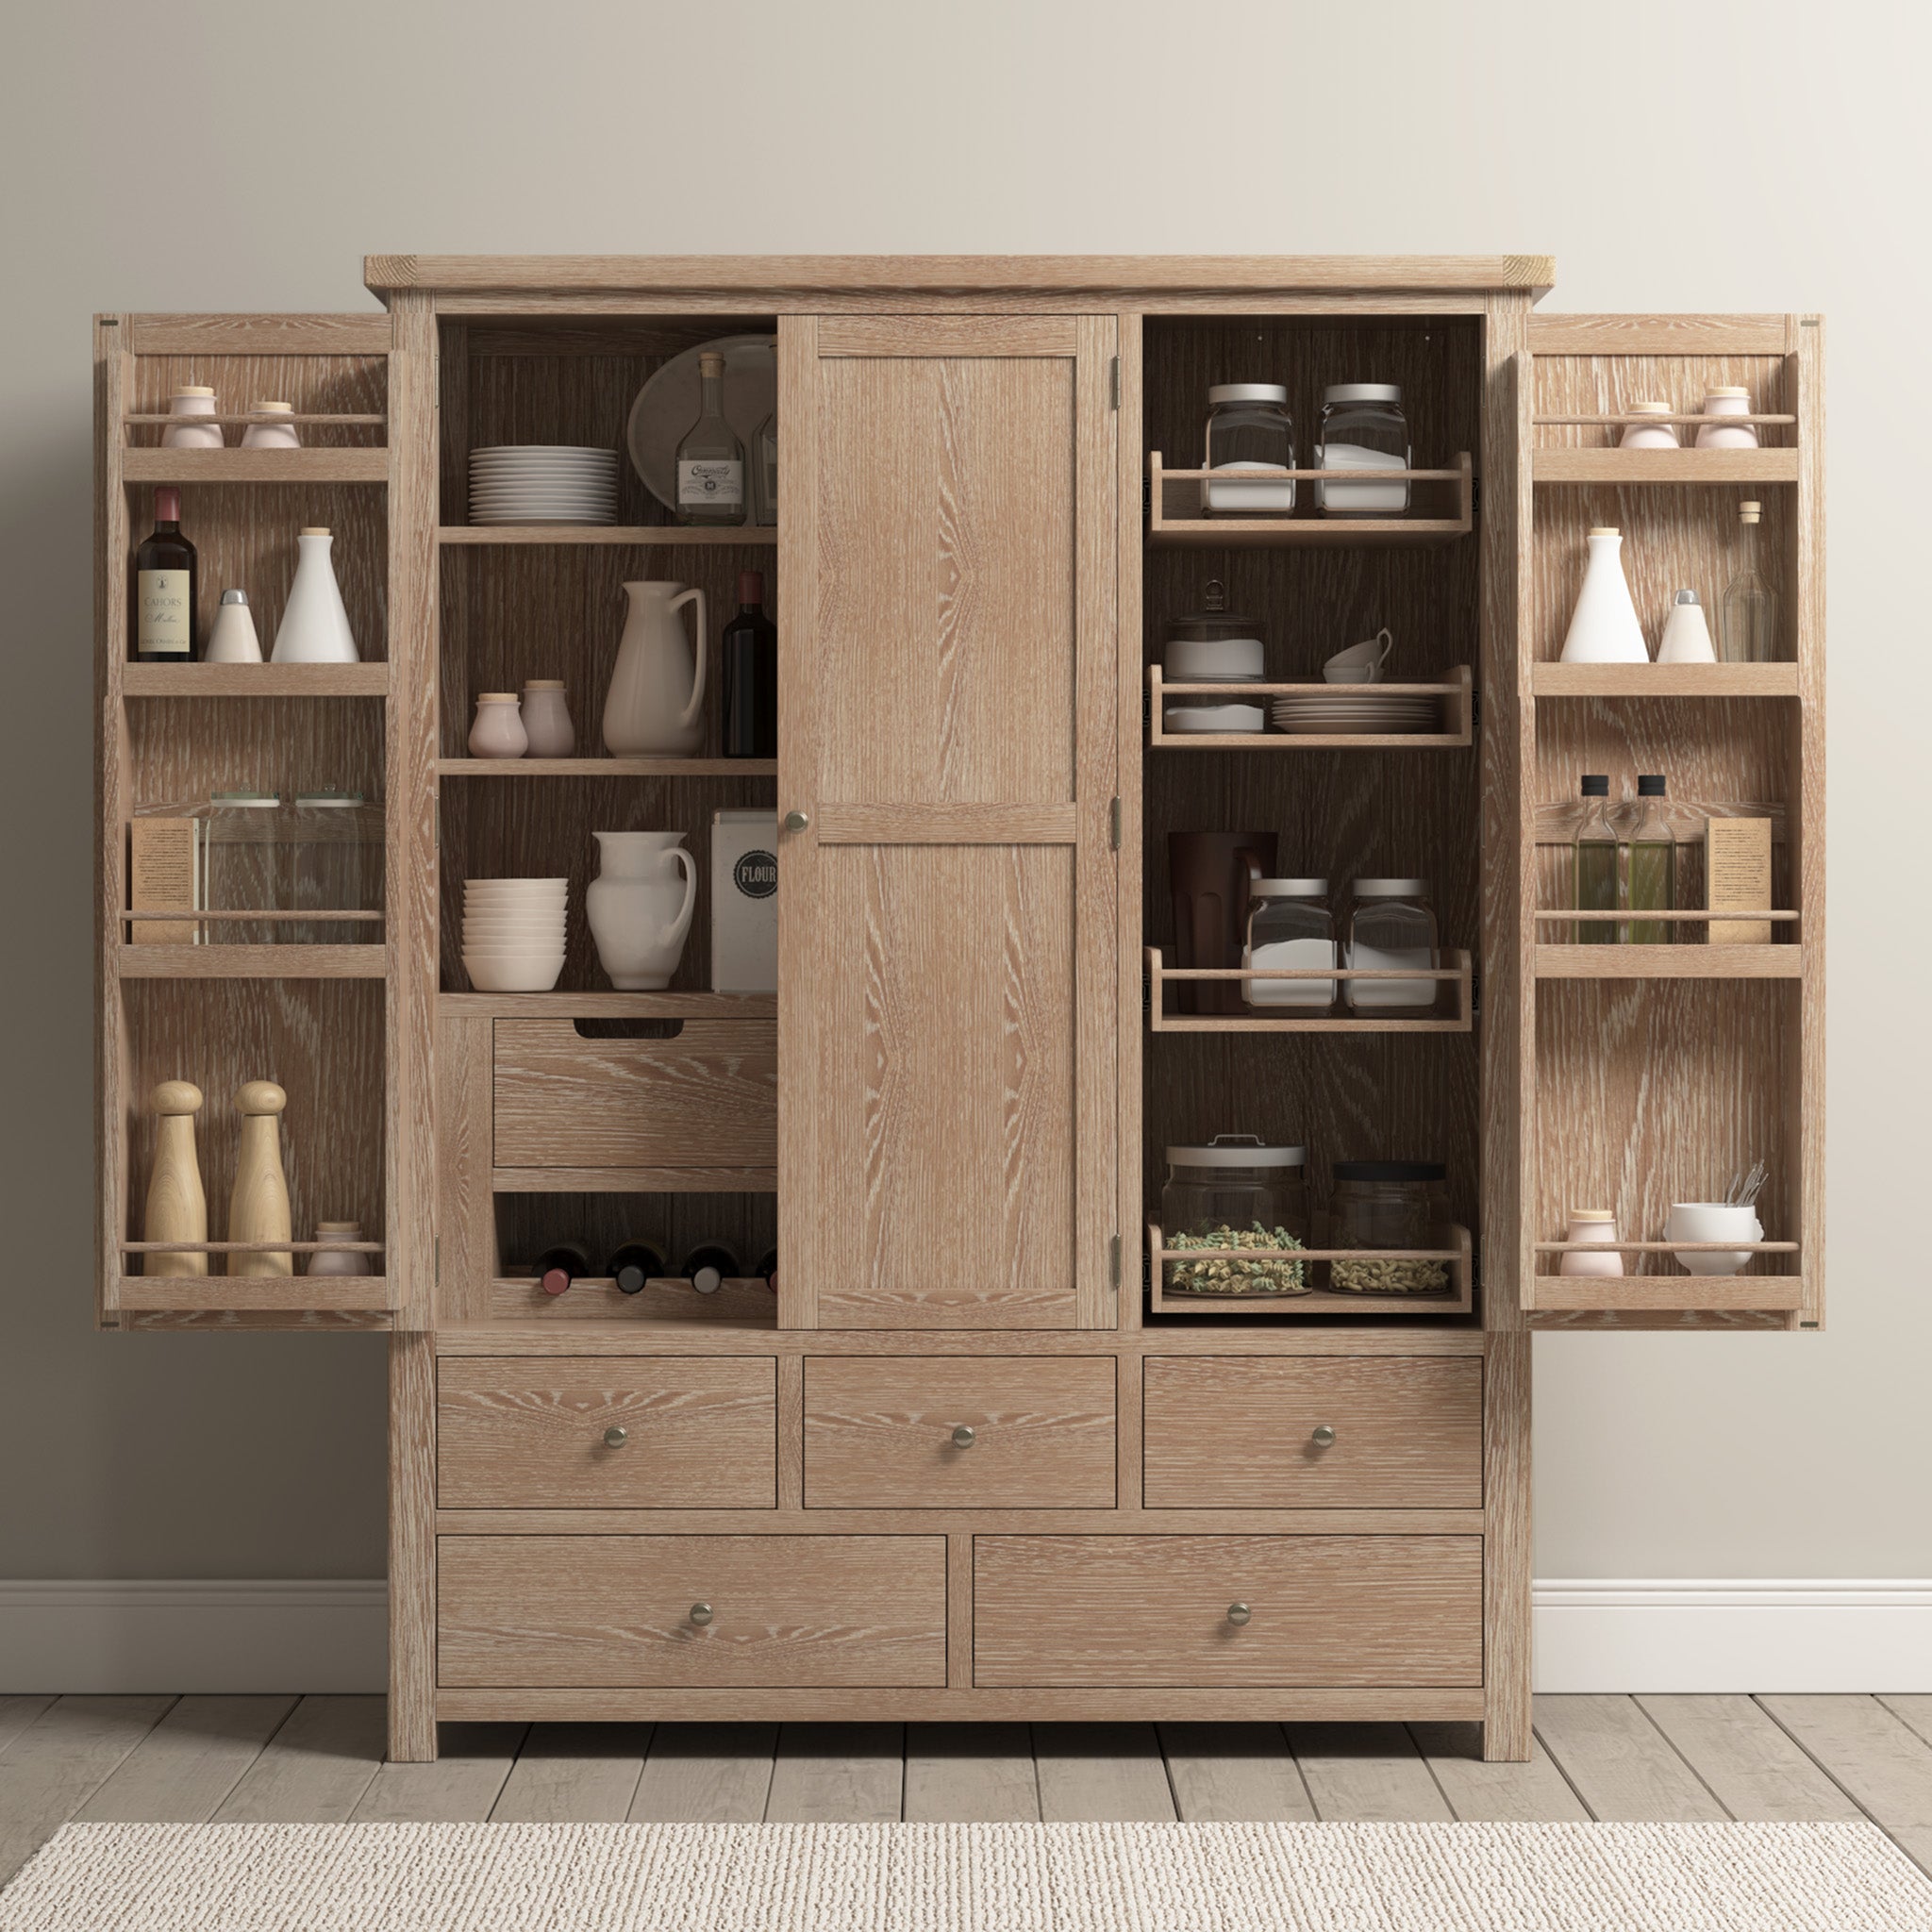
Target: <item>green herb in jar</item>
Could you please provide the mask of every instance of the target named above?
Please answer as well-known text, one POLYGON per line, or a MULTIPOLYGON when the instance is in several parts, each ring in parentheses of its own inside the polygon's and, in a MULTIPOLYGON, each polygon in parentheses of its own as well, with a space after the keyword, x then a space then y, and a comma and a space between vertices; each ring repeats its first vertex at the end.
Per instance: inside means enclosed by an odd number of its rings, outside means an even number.
POLYGON ((1285 1228, 1265 1229, 1258 1221, 1243 1231, 1225 1224, 1201 1233, 1176 1232, 1166 1237, 1170 1250, 1202 1250, 1198 1260, 1168 1262, 1167 1287, 1172 1292, 1223 1295, 1297 1295, 1310 1292, 1305 1261, 1275 1258, 1284 1253, 1301 1249, 1305 1242, 1285 1228))

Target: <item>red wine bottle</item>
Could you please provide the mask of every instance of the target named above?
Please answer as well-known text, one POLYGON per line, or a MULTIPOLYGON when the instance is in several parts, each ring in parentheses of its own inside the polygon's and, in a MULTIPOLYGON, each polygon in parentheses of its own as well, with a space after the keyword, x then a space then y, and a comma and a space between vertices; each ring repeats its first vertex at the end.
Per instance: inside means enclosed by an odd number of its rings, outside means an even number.
POLYGON ((536 1269, 542 1291, 553 1296, 559 1296, 568 1291, 574 1282, 589 1275, 590 1266, 587 1255, 581 1247, 573 1243, 559 1243, 544 1250, 537 1258, 536 1269))
POLYGON ((763 574, 745 570, 739 575, 740 610, 722 632, 724 753, 728 758, 774 758, 777 751, 777 652, 775 628, 763 610, 763 574))
POLYGON ((778 1261, 777 1251, 774 1249, 766 1253, 759 1258, 752 1272, 754 1277, 762 1279, 769 1290, 774 1294, 777 1291, 777 1273, 778 1261))
POLYGON ((632 1241, 622 1244, 610 1257, 606 1268, 620 1291, 627 1295, 635 1295, 642 1291, 648 1279, 668 1277, 670 1272, 666 1260, 660 1252, 646 1242, 632 1241))
POLYGON ((716 1291, 725 1278, 740 1278, 739 1257, 729 1248, 718 1243, 707 1243, 696 1246, 685 1257, 681 1273, 690 1279, 695 1291, 703 1295, 716 1291))
POLYGON ((200 658, 200 642, 196 629, 197 561, 195 549, 179 530, 180 493, 177 488, 160 487, 155 492, 155 527, 138 548, 134 558, 130 632, 133 658, 136 661, 187 663, 200 658))

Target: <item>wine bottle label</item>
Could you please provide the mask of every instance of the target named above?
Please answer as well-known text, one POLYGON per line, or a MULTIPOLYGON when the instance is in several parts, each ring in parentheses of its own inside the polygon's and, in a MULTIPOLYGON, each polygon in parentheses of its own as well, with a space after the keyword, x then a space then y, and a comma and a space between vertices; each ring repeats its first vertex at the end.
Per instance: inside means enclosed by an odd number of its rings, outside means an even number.
POLYGON ((191 655, 190 575, 185 570, 143 570, 137 572, 137 648, 141 653, 178 655, 185 659, 191 655))
POLYGON ((680 507, 714 506, 741 507, 743 502, 743 466, 741 461, 726 459, 680 459, 677 464, 677 496, 680 507))

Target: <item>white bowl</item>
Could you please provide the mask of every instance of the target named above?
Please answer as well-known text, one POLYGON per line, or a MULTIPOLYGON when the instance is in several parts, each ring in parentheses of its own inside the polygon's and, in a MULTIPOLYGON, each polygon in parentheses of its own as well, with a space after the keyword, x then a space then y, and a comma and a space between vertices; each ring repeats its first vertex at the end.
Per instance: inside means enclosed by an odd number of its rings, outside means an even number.
POLYGON ((520 966, 478 959, 474 961, 466 957, 464 962, 466 974, 475 991, 504 992, 541 992, 553 990, 563 970, 560 956, 553 961, 520 966))
POLYGON ((548 942, 530 943, 466 943, 463 949, 463 958, 492 963, 527 964, 561 961, 566 956, 566 948, 559 944, 548 942))
MULTIPOLYGON (((1665 1239, 1699 1241, 1736 1240, 1754 1242, 1763 1240, 1763 1230, 1754 1207, 1724 1204, 1679 1202, 1672 1205, 1665 1227, 1665 1239)), ((1677 1252, 1675 1257, 1690 1274, 1704 1275, 1736 1274, 1751 1258, 1749 1250, 1713 1252, 1677 1252)))
POLYGON ((463 929, 463 944, 466 949, 487 950, 508 946, 541 947, 561 950, 567 943, 567 930, 560 924, 549 926, 487 925, 466 923, 463 929))
POLYGON ((1168 733, 1204 733, 1259 734, 1265 729, 1265 712, 1258 704, 1209 704, 1196 705, 1176 703, 1165 708, 1164 727, 1168 733))
POLYGON ((567 893, 569 882, 567 878, 541 879, 527 879, 465 880, 464 890, 467 897, 507 897, 553 896, 560 898, 567 893))
POLYGON ((1259 681, 1264 672, 1263 641, 1257 638, 1233 638, 1217 640, 1170 639, 1163 652, 1163 678, 1172 683, 1239 681, 1259 681))

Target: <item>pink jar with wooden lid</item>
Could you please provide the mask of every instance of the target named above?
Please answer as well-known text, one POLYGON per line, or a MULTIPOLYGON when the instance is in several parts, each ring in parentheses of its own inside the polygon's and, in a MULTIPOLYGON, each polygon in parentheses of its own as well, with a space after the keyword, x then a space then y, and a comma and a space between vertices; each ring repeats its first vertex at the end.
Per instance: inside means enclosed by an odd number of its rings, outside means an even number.
MULTIPOLYGON (((1614 1242, 1618 1238, 1614 1216, 1609 1210, 1572 1209, 1565 1240, 1569 1242, 1614 1242)), ((1560 1257, 1559 1274, 1569 1276, 1622 1276, 1624 1273, 1623 1255, 1614 1252, 1597 1253, 1564 1252, 1560 1257)))

